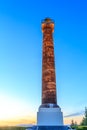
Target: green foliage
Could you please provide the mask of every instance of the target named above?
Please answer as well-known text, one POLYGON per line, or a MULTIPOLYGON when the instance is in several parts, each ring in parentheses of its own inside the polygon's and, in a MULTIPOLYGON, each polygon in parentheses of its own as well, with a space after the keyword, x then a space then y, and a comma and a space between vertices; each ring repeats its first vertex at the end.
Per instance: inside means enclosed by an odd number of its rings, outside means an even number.
POLYGON ((71 124, 71 128, 73 129, 77 129, 77 122, 75 120, 75 123, 72 119, 71 124))
MULTIPOLYGON (((87 125, 87 107, 85 107, 85 112, 84 116, 85 116, 82 121, 81 124, 82 125, 87 125)), ((84 129, 85 129, 85 128, 84 127, 84 129)))
POLYGON ((71 127, 75 126, 74 125, 74 121, 72 119, 71 123, 71 127))

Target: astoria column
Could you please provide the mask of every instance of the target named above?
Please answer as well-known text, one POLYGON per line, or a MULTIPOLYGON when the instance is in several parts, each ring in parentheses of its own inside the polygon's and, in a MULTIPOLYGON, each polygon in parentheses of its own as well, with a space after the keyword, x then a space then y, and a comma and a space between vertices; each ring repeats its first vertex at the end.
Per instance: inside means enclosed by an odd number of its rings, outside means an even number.
POLYGON ((43 50, 42 54, 43 52, 42 61, 42 104, 57 104, 56 91, 56 84, 55 69, 54 54, 54 47, 53 38, 54 26, 54 22, 51 20, 47 18, 42 22, 43 41, 43 50))
POLYGON ((37 113, 37 125, 48 126, 46 125, 50 126, 50 125, 54 126, 63 125, 63 115, 61 111, 61 108, 57 105, 57 101, 56 86, 56 81, 55 70, 55 66, 54 49, 53 35, 54 29, 54 23, 52 19, 48 18, 47 18, 42 21, 42 26, 43 40, 42 57, 42 104, 41 104, 37 113))

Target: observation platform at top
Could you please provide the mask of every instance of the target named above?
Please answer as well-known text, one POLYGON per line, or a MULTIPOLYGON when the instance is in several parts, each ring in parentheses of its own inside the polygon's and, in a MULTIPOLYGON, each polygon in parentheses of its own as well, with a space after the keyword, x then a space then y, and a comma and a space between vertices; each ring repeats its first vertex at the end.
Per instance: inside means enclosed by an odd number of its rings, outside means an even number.
POLYGON ((54 20, 49 18, 46 18, 41 21, 43 23, 54 23, 54 20))
POLYGON ((42 25, 42 31, 43 33, 45 29, 49 29, 49 27, 52 31, 53 34, 54 30, 54 20, 53 20, 49 18, 46 18, 41 21, 42 25))

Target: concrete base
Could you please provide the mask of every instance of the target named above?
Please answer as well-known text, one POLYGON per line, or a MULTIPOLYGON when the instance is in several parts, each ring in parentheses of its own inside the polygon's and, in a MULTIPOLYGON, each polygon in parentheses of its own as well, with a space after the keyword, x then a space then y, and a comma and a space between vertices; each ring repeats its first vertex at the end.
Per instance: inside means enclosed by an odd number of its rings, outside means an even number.
POLYGON ((40 126, 62 126, 63 124, 63 113, 61 112, 61 108, 39 108, 39 111, 37 113, 37 125, 40 126))
POLYGON ((38 125, 32 127, 30 128, 25 129, 28 130, 73 130, 67 126, 62 125, 64 126, 36 126, 38 125))

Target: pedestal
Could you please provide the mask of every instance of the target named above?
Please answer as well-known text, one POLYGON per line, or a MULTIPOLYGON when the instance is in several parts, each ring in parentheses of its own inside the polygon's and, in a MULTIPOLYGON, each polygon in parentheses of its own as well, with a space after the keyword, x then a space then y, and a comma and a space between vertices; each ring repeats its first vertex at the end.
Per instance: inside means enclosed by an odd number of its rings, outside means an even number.
POLYGON ((39 108, 39 111, 37 113, 37 125, 40 126, 62 126, 63 124, 63 113, 61 112, 61 108, 39 108))

